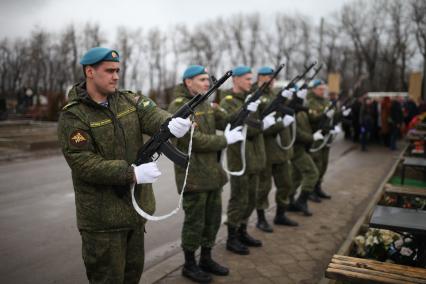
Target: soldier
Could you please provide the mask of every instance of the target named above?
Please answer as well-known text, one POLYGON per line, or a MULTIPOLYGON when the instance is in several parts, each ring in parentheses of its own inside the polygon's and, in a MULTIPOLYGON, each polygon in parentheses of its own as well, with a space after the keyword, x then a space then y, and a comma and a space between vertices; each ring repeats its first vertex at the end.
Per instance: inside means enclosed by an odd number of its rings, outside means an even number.
MULTIPOLYGON (((301 185, 301 192, 297 200, 290 204, 289 211, 301 211, 306 216, 311 216, 312 214, 309 209, 307 201, 310 194, 314 189, 314 187, 318 180, 319 174, 316 166, 308 152, 313 142, 324 139, 324 137, 319 130, 313 134, 308 115, 305 111, 299 111, 296 115, 297 130, 296 131, 296 139, 294 147, 294 154, 291 161, 293 166, 293 173, 294 191, 301 185)), ((302 105, 306 99, 307 90, 303 90, 297 91, 296 96, 302 105)), ((290 94, 282 94, 286 96, 291 96, 291 91, 286 91, 290 94)))
MULTIPOLYGON (((229 274, 229 269, 212 260, 211 251, 215 243, 216 236, 221 223, 222 207, 221 195, 223 186, 227 181, 227 177, 217 158, 217 152, 234 143, 244 139, 240 127, 230 130, 228 125, 223 135, 216 135, 216 129, 224 129, 228 119, 227 113, 216 105, 212 107, 207 101, 197 108, 195 115, 196 130, 194 132, 189 172, 183 199, 183 206, 185 217, 182 232, 182 246, 185 257, 185 263, 182 270, 183 275, 195 281, 204 283, 212 280, 210 273, 223 276, 229 274), (199 266, 195 260, 195 252, 201 245, 201 252, 199 266)), ((198 65, 192 65, 187 68, 183 75, 183 83, 177 86, 174 91, 175 98, 169 107, 169 111, 173 113, 195 95, 206 92, 209 88, 209 76, 205 67, 198 65)), ((179 191, 182 189, 186 170, 175 165, 175 173, 176 183, 179 191)), ((184 152, 188 152, 189 134, 177 141, 177 147, 184 152)))
MULTIPOLYGON (((277 207, 274 222, 277 225, 298 226, 297 222, 290 219, 285 215, 285 209, 288 196, 292 189, 291 176, 291 166, 290 159, 293 153, 292 147, 289 149, 284 149, 278 144, 276 139, 278 134, 281 140, 281 145, 287 145, 290 143, 291 135, 289 126, 295 121, 292 116, 286 115, 282 118, 277 115, 275 124, 263 132, 266 154, 266 167, 260 174, 259 189, 257 193, 256 207, 258 220, 256 227, 265 232, 273 232, 272 228, 267 221, 265 217, 265 210, 269 207, 268 196, 272 186, 272 176, 276 187, 275 199, 277 207)), ((274 72, 272 68, 264 66, 258 70, 257 87, 270 80, 274 72)), ((269 89, 265 91, 261 100, 260 111, 270 104, 274 98, 273 87, 273 81, 269 89)))
MULTIPOLYGON (((326 109, 331 106, 331 102, 325 97, 326 86, 324 81, 318 79, 313 81, 309 84, 310 90, 307 99, 309 110, 309 118, 313 132, 320 130, 320 124, 321 120, 331 121, 332 118, 337 119, 337 117, 334 108, 330 108, 325 114, 326 109)), ((329 152, 331 140, 331 135, 326 145, 319 150, 314 152, 310 152, 311 157, 316 165, 319 172, 319 177, 318 181, 315 185, 314 190, 310 196, 310 200, 317 202, 321 202, 321 198, 329 199, 332 197, 324 192, 321 186, 322 180, 328 166, 329 152)), ((331 130, 331 134, 336 134, 340 131, 338 127, 331 130)))
MULTIPOLYGON (((117 51, 100 47, 96 47, 88 51, 81 59, 85 81, 74 85, 68 94, 69 102, 61 111, 58 127, 59 140, 66 160, 71 169, 74 188, 78 228, 82 238, 82 253, 88 279, 92 283, 139 283, 144 263, 144 228, 146 220, 139 216, 133 208, 130 193, 130 186, 136 182, 136 198, 141 207, 152 214, 156 205, 151 185, 161 174, 155 162, 133 166, 138 150, 143 144, 143 134, 153 135, 170 115, 166 112, 161 110, 152 101, 145 97, 136 97, 133 92, 116 90, 119 77, 119 56, 117 51)), ((190 120, 176 118, 171 120, 168 126, 172 134, 177 137, 181 137, 190 129, 190 120)))
MULTIPOLYGON (((243 158, 246 162, 246 170, 241 176, 231 175, 231 194, 228 206, 227 215, 228 219, 227 222, 228 230, 227 249, 235 253, 243 255, 249 254, 248 246, 258 247, 262 245, 261 241, 250 236, 247 232, 247 223, 250 216, 255 208, 256 200, 256 193, 259 182, 259 174, 265 165, 266 157, 262 132, 262 128, 256 128, 251 126, 258 119, 257 107, 260 102, 256 102, 255 107, 247 122, 248 127, 245 152, 241 156, 241 143, 234 144, 227 149, 228 167, 231 171, 240 171, 243 166, 243 158)), ((227 91, 222 94, 223 98, 219 105, 231 114, 236 114, 244 104, 251 90, 252 78, 252 73, 251 68, 244 66, 238 66, 233 71, 233 88, 227 91)), ((272 123, 268 123, 269 126, 276 122, 272 119, 272 123)))

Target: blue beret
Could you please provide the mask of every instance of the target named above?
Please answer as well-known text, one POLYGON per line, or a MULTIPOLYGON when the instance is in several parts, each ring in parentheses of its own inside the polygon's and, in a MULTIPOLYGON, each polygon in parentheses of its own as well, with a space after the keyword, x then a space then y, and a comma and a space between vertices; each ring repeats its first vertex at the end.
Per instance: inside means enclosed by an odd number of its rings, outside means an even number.
POLYGON ((239 77, 252 72, 251 68, 247 66, 237 66, 231 71, 233 72, 232 76, 235 77, 239 77))
POLYGON ((200 65, 191 65, 187 67, 187 68, 184 72, 183 76, 183 80, 195 77, 195 76, 203 74, 207 74, 207 71, 205 67, 200 65))
POLYGON ((258 68, 258 75, 272 75, 274 73, 274 69, 270 67, 266 66, 265 66, 258 68))
POLYGON ((118 62, 120 61, 118 52, 114 50, 106 48, 100 47, 95 47, 93 48, 92 48, 84 54, 80 61, 81 66, 82 65, 93 65, 102 61, 109 61, 118 62))
POLYGON ((309 88, 314 88, 324 84, 326 83, 323 80, 319 79, 314 79, 316 80, 312 80, 309 84, 309 88))

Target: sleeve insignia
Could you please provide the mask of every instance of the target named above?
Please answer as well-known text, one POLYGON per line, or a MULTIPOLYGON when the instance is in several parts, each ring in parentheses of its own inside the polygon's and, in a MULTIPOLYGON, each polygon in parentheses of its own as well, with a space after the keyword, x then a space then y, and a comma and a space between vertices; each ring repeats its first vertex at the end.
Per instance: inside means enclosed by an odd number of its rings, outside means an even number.
POLYGON ((70 136, 70 143, 74 146, 82 147, 82 146, 86 145, 88 140, 88 136, 87 133, 81 130, 76 130, 72 132, 70 136))

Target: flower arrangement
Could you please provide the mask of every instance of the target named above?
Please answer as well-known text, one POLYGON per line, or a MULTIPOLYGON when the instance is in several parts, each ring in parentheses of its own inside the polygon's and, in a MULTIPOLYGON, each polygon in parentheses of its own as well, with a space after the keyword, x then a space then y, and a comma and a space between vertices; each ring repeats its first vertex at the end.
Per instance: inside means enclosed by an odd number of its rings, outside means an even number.
POLYGON ((400 207, 409 209, 426 210, 426 200, 425 198, 415 197, 399 196, 398 198, 394 195, 385 195, 382 199, 380 203, 381 205, 390 206, 400 207))
POLYGON ((418 249, 415 242, 412 238, 402 236, 401 238, 396 241, 390 246, 389 251, 390 259, 394 261, 396 263, 406 265, 415 265, 417 260, 417 255, 418 249))
POLYGON ((408 236, 406 236, 387 230, 369 228, 365 234, 355 237, 354 242, 354 254, 358 257, 368 258, 383 261, 407 265, 414 265, 417 259, 417 249, 414 240, 408 236))

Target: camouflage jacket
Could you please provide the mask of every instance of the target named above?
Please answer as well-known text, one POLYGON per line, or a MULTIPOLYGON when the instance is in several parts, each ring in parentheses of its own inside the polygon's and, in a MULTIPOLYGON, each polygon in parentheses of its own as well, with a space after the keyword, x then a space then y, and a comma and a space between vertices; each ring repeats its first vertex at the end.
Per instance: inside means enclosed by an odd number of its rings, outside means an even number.
MULTIPOLYGON (((340 112, 336 111, 333 117, 333 121, 326 117, 324 111, 332 104, 329 99, 316 96, 312 93, 309 93, 307 99, 309 110, 309 120, 311 124, 312 129, 313 133, 320 129, 321 120, 326 120, 329 125, 336 122, 340 119, 340 112)), ((321 141, 316 141, 312 147, 315 147, 322 143, 321 141)), ((330 136, 328 143, 332 142, 332 136, 330 136)))
MULTIPOLYGON (((245 153, 246 159, 246 173, 252 174, 253 173, 258 173, 265 167, 266 157, 264 141, 261 129, 257 129, 248 125, 246 147, 245 153)), ((222 93, 223 98, 221 101, 220 106, 232 115, 236 115, 243 105, 247 94, 242 93, 236 94, 231 89, 222 93)), ((234 171, 240 170, 242 167, 242 160, 240 150, 241 143, 236 143, 229 146, 227 150, 228 166, 229 170, 234 171)), ((259 111, 250 115, 254 119, 259 119, 259 111)))
MULTIPOLYGON (((225 111, 218 107, 214 108, 207 102, 198 106, 195 113, 195 120, 196 126, 193 137, 192 151, 189 170, 186 187, 185 191, 207 191, 220 189, 227 181, 227 177, 218 160, 218 152, 227 146, 226 138, 222 135, 216 135, 216 129, 224 129, 227 123, 227 115, 225 111)), ((192 98, 187 89, 181 84, 174 89, 174 100, 169 106, 169 111, 173 113, 192 98)), ((185 169, 175 165, 175 177, 178 191, 182 190, 185 174, 185 169)), ((187 153, 189 144, 190 132, 182 138, 174 142, 183 153, 187 153)))
MULTIPOLYGON (((74 86, 69 93, 69 102, 63 109, 60 115, 58 126, 58 134, 61 147, 66 160, 71 169, 74 188, 77 218, 77 225, 80 230, 105 231, 123 230, 144 224, 145 220, 136 213, 131 204, 130 185, 133 181, 134 171, 131 164, 135 161, 138 149, 143 145, 143 134, 151 135, 157 131, 160 125, 170 114, 156 107, 152 101, 142 96, 138 99, 133 93, 126 91, 119 91, 108 97, 109 107, 104 107, 91 100, 86 91, 84 82, 74 86)), ((155 209, 155 201, 151 184, 137 185, 135 194, 140 206, 149 213, 153 213, 155 209)))
POLYGON ((320 122, 325 116, 324 110, 331 105, 331 103, 328 99, 319 97, 314 95, 313 93, 309 93, 307 97, 307 103, 309 110, 309 119, 311 123, 312 129, 314 132, 318 130, 319 130, 320 122))
POLYGON ((310 148, 313 142, 313 135, 311 126, 308 115, 305 111, 299 111, 301 112, 297 112, 296 119, 297 126, 296 133, 296 139, 294 147, 294 156, 295 158, 300 156, 303 152, 310 148))
MULTIPOLYGON (((282 121, 279 121, 263 132, 267 162, 269 164, 274 164, 281 163, 292 158, 293 152, 293 147, 287 150, 281 149, 276 140, 278 134, 281 140, 281 145, 285 146, 290 144, 291 140, 291 135, 293 135, 290 130, 292 126, 286 127, 284 128, 282 121)), ((275 98, 276 94, 272 91, 268 90, 261 98, 261 103, 259 107, 261 113, 275 98)), ((276 114, 276 118, 280 117, 276 114)))

